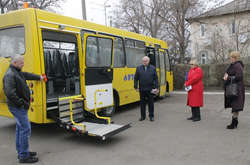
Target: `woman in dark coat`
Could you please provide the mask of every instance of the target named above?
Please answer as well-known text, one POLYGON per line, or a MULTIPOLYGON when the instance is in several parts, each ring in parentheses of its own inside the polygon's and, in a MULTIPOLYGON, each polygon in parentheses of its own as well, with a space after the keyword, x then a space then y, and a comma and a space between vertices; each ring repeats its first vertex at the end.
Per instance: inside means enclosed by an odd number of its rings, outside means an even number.
POLYGON ((185 85, 186 88, 189 87, 192 89, 188 90, 187 105, 191 107, 192 116, 187 119, 195 122, 201 120, 200 111, 200 107, 204 106, 203 105, 203 82, 202 84, 203 74, 202 69, 199 67, 198 66, 197 60, 193 60, 191 61, 190 62, 191 67, 190 69, 187 78, 187 80, 184 85, 185 85))
POLYGON ((243 78, 243 70, 244 66, 242 62, 241 60, 240 62, 240 53, 238 52, 232 52, 230 55, 230 57, 231 63, 226 72, 223 79, 224 79, 225 89, 226 91, 226 87, 232 80, 232 82, 237 84, 238 92, 238 96, 236 97, 226 97, 225 93, 224 96, 224 100, 225 108, 232 108, 232 123, 226 127, 228 128, 226 129, 233 129, 237 128, 238 122, 239 111, 243 111, 245 98, 245 90, 243 78))

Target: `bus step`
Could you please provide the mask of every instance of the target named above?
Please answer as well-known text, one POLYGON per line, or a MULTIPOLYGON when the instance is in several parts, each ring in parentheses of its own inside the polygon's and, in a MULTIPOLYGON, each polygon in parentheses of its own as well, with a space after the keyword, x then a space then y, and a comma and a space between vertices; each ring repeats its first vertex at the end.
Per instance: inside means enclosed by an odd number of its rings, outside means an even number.
POLYGON ((58 106, 50 106, 52 107, 47 107, 47 111, 58 110, 58 106))
MULTIPOLYGON (((106 140, 108 138, 125 130, 131 127, 130 124, 125 125, 109 124, 102 124, 86 122, 81 122, 82 125, 83 123, 86 127, 86 129, 87 135, 92 136, 98 137, 102 139, 102 140, 106 140)), ((77 125, 73 125, 71 126, 77 129, 77 130, 81 132, 82 128, 82 127, 77 125)))

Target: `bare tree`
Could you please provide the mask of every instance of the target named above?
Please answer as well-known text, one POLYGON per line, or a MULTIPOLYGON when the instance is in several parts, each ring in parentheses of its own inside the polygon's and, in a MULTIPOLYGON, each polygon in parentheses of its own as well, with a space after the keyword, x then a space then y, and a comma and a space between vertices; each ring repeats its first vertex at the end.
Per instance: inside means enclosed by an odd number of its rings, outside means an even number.
POLYGON ((168 12, 168 17, 165 17, 161 15, 161 18, 165 20, 166 24, 165 30, 166 30, 169 37, 177 43, 178 54, 179 58, 178 59, 178 63, 184 63, 185 55, 186 51, 189 41, 190 34, 189 27, 189 23, 185 20, 188 15, 194 11, 196 11, 196 6, 201 3, 197 0, 165 0, 165 5, 164 8, 166 9, 161 12, 165 13, 163 12, 168 12))
MULTIPOLYGON (((140 1, 140 5, 142 10, 142 20, 143 26, 147 34, 151 36, 151 37, 155 37, 162 38, 164 23, 165 25, 165 20, 161 19, 159 16, 162 10, 164 10, 164 0, 153 0, 147 3, 140 1)), ((167 13, 165 11, 164 16, 165 17, 167 17, 167 13)))
POLYGON ((249 50, 249 42, 250 42, 249 38, 250 36, 249 21, 246 20, 241 20, 239 19, 236 24, 235 33, 232 38, 232 40, 229 40, 231 45, 234 47, 234 50, 240 51, 241 55, 243 58, 249 56, 248 54, 249 50), (247 21, 247 23, 245 22, 247 21))
POLYGON ((121 28, 129 30, 136 33, 143 33, 142 23, 141 18, 142 12, 140 7, 139 6, 139 0, 121 0, 120 3, 120 4, 116 10, 115 9, 114 13, 116 16, 114 20, 114 26, 118 28, 121 28))
POLYGON ((0 0, 1 14, 5 13, 4 12, 4 10, 8 4, 9 4, 10 0, 0 0))
POLYGON ((212 41, 205 48, 211 51, 212 51, 211 63, 222 63, 226 62, 228 58, 228 54, 232 51, 240 51, 241 55, 243 59, 247 57, 248 56, 250 40, 249 41, 250 33, 249 25, 248 21, 238 20, 235 24, 235 28, 233 34, 229 35, 226 35, 222 33, 222 29, 218 28, 215 28, 215 30, 211 32, 211 36, 208 40, 212 41))
POLYGON ((212 51, 213 52, 213 56, 211 58, 211 63, 224 63, 227 59, 227 55, 229 50, 228 49, 230 46, 228 42, 226 41, 228 41, 223 35, 220 30, 217 29, 213 32, 212 33, 211 38, 208 40, 210 40, 210 44, 206 46, 207 49, 212 51))
POLYGON ((163 11, 163 6, 164 0, 152 0, 148 1, 144 0, 121 0, 120 5, 116 11, 116 13, 115 26, 119 28, 127 29, 134 32, 148 35, 152 37, 156 37, 161 38, 162 36, 164 21, 159 16, 159 15, 162 9, 163 11), (119 18, 124 18, 122 19, 119 18))
POLYGON ((200 0, 120 0, 120 6, 116 12, 117 18, 114 22, 116 27, 121 28, 127 29, 134 32, 139 33, 145 34, 150 36, 166 40, 173 44, 172 46, 169 46, 174 49, 173 52, 178 54, 178 63, 183 63, 184 61, 186 51, 188 44, 190 34, 189 31, 189 24, 185 20, 188 14, 195 8, 199 1, 200 0))
POLYGON ((22 6, 24 2, 28 2, 30 6, 30 7, 42 9, 51 10, 51 7, 60 7, 60 2, 66 1, 64 0, 4 0, 0 0, 1 9, 1 13, 4 13, 4 9, 6 8, 8 12, 8 10, 16 10, 20 8, 22 8, 22 6))
POLYGON ((30 0, 31 5, 36 8, 43 9, 47 9, 49 7, 59 7, 59 2, 64 1, 62 0, 30 0))

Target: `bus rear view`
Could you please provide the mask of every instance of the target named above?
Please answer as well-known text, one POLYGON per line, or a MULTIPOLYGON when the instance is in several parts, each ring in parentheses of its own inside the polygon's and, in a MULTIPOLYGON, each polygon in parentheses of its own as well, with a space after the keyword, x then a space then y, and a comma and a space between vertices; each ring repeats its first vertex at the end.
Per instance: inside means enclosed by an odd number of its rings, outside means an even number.
MULTIPOLYGON (((97 83, 94 85, 87 87, 85 79, 85 72, 92 77, 94 72, 87 72, 84 65, 86 51, 82 51, 82 47, 87 48, 86 43, 92 43, 91 39, 97 42, 97 45, 90 45, 87 49, 93 49, 97 48, 99 53, 108 50, 110 54, 110 68, 113 49, 113 39, 109 37, 97 35, 85 34, 81 35, 79 27, 69 32, 65 29, 64 25, 59 27, 57 22, 51 22, 45 20, 38 22, 44 15, 46 19, 53 16, 63 22, 68 20, 73 21, 73 19, 36 9, 24 9, 0 15, 0 105, 1 109, 0 114, 2 116, 13 118, 8 109, 3 89, 2 79, 10 63, 11 57, 18 55, 23 55, 25 64, 23 70, 32 73, 46 76, 46 82, 36 81, 27 81, 31 93, 30 106, 28 113, 30 121, 39 124, 43 124, 55 122, 61 127, 79 134, 83 134, 98 137, 104 140, 111 136, 129 128, 129 124, 124 125, 112 124, 110 117, 99 116, 98 109, 106 105, 112 106, 113 102, 113 95, 111 101, 107 105, 105 94, 109 91, 112 95, 112 79, 110 79, 111 89, 107 90, 105 86, 97 83), (108 47, 101 47, 100 42, 110 43, 108 47), (102 94, 104 100, 98 100, 102 94), (91 106, 91 109, 86 110, 87 106, 91 106), (87 41, 82 45, 82 39, 87 41), (86 93, 88 89, 93 94, 86 93), (54 28, 55 24, 58 28, 54 28)), ((98 66, 91 69, 99 71, 98 66)), ((113 69, 107 69, 107 72, 111 72, 113 69)), ((86 79, 89 82, 95 79, 86 79)), ((92 60, 97 60, 94 55, 92 60)), ((104 56, 101 53, 99 57, 104 56)))

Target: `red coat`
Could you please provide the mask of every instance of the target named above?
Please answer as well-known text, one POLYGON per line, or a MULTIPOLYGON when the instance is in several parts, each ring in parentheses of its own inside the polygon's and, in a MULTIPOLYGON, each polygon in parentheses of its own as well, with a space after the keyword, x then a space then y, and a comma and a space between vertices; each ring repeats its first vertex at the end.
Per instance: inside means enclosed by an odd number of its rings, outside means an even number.
POLYGON ((191 68, 189 71, 188 77, 186 83, 185 81, 185 86, 187 86, 191 85, 192 87, 192 88, 188 93, 187 101, 187 105, 191 107, 202 107, 203 105, 203 82, 202 84, 203 74, 202 69, 199 67, 194 67, 196 68, 191 68))

